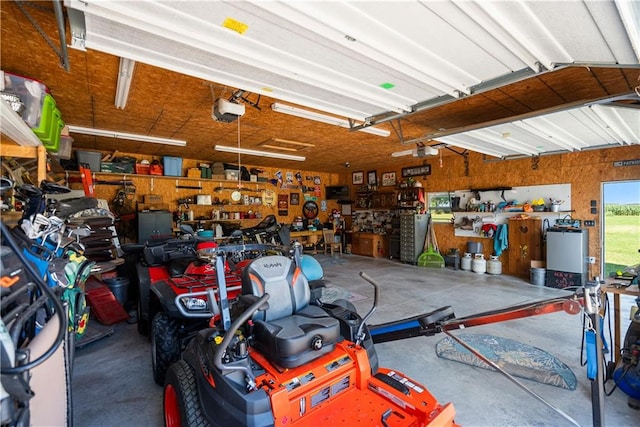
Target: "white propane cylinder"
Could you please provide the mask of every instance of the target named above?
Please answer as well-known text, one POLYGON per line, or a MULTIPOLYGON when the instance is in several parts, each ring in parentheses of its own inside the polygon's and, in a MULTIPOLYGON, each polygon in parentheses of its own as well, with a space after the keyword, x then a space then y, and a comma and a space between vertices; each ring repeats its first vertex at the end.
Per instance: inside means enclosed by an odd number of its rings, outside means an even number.
POLYGON ((487 273, 489 274, 496 275, 500 275, 502 272, 502 264, 498 257, 499 256, 490 256, 489 262, 488 260, 487 263, 487 273))
POLYGON ((472 271, 476 273, 485 273, 486 271, 487 263, 485 259, 483 254, 476 254, 474 259, 472 261, 472 271))
POLYGON ((464 255, 461 259, 461 264, 460 268, 463 270, 467 271, 471 270, 471 266, 472 260, 471 253, 464 253, 464 255))

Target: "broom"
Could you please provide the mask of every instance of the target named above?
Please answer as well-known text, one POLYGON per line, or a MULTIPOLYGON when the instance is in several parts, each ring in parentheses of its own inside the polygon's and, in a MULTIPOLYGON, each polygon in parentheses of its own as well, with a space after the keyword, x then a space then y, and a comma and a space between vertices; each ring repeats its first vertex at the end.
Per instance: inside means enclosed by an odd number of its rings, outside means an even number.
POLYGON ((440 254, 437 248, 437 243, 435 233, 432 226, 431 217, 429 217, 427 228, 427 235, 425 238, 424 252, 418 257, 418 266, 430 268, 444 268, 444 258, 440 254))

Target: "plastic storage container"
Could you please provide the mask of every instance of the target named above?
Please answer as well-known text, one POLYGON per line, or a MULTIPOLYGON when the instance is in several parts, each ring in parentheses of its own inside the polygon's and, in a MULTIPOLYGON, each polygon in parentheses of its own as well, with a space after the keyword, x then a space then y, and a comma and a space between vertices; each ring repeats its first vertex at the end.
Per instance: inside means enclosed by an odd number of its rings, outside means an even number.
POLYGON ((163 156, 163 170, 164 176, 182 176, 182 159, 183 158, 179 157, 163 156))
POLYGON ((123 306, 127 303, 128 297, 129 279, 125 277, 118 277, 110 279, 105 279, 104 282, 109 288, 115 297, 123 306))
POLYGON ((461 269, 467 271, 471 270, 472 258, 471 253, 464 253, 464 255, 461 259, 461 269))
POLYGON ((496 256, 490 256, 490 258, 487 262, 487 273, 489 274, 496 275, 500 275, 502 272, 502 264, 498 257, 496 256))
POLYGON ((53 97, 49 94, 45 94, 42 105, 38 126, 32 128, 33 132, 42 140, 45 139, 49 139, 51 134, 51 130, 54 123, 54 110, 56 110, 56 103, 53 97))
POLYGON ((545 286, 546 270, 545 268, 532 268, 530 269, 531 275, 530 280, 533 285, 540 286, 545 286))
POLYGON ((483 248, 482 243, 478 242, 468 241, 467 244, 467 252, 471 254, 475 254, 482 253, 483 248))
POLYGON ((473 272, 482 274, 486 272, 487 270, 487 262, 484 258, 484 255, 480 254, 476 254, 472 261, 472 270, 473 272))
POLYGON ((97 172, 101 172, 101 165, 102 153, 98 152, 78 150, 76 152, 78 166, 82 166, 86 167, 88 166, 91 171, 97 172))
POLYGON ((18 96, 25 107, 21 114, 22 118, 31 129, 39 128, 42 115, 43 105, 45 96, 48 92, 47 86, 37 80, 4 71, 4 92, 18 96))

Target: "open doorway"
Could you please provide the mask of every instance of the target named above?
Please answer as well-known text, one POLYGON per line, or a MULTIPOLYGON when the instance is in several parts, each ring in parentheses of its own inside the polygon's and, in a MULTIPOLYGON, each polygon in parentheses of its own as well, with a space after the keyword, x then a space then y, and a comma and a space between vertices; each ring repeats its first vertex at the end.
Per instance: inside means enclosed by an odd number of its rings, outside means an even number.
POLYGON ((640 204, 640 180, 628 181, 606 182, 602 185, 603 216, 602 232, 603 240, 603 266, 604 277, 608 277, 613 274, 618 274, 628 268, 640 264, 640 204))

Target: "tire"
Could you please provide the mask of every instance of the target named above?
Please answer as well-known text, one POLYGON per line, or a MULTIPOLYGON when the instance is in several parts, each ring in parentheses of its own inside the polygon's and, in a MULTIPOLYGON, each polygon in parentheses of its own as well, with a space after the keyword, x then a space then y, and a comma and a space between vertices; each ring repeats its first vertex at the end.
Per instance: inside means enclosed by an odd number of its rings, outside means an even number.
POLYGON ((181 346, 178 331, 179 327, 176 321, 172 319, 165 313, 161 312, 155 316, 152 323, 151 340, 151 350, 153 375, 155 382, 159 385, 163 385, 168 368, 175 362, 179 360, 181 355, 181 346))
POLYGON ((166 427, 203 427, 211 425, 206 419, 198 395, 194 370, 188 363, 183 360, 179 360, 167 370, 163 396, 163 408, 165 424, 166 427))

